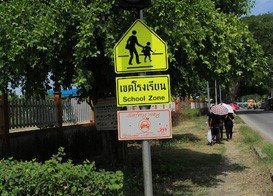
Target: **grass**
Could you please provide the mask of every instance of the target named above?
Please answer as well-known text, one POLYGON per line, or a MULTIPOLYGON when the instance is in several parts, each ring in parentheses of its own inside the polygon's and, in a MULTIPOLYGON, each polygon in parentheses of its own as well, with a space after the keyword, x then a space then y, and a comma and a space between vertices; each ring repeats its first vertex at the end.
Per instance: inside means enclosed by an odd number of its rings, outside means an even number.
POLYGON ((183 112, 184 116, 190 118, 191 118, 195 117, 200 116, 200 112, 199 109, 197 109, 185 108, 183 112))
MULTIPOLYGON (((200 116, 195 114, 191 115, 185 115, 185 113, 179 116, 180 123, 173 127, 173 138, 164 140, 152 140, 151 145, 153 188, 154 195, 206 195, 210 194, 210 190, 222 183, 219 177, 225 175, 230 172, 239 174, 247 168, 243 163, 233 163, 228 165, 228 167, 223 168, 223 162, 227 162, 227 158, 224 156, 227 149, 225 144, 216 144, 212 146, 207 145, 206 135, 208 128, 206 121, 206 116, 200 116)), ((259 163, 252 172, 256 173, 259 169, 263 170, 273 164, 273 144, 265 142, 261 136, 243 123, 244 122, 237 116, 235 120, 236 124, 234 128, 235 134, 235 140, 233 142, 237 145, 241 145, 242 151, 248 161, 247 155, 253 158, 254 153, 252 146, 260 146, 264 152, 268 155, 268 159, 261 161, 257 160, 259 163)), ((142 158, 141 142, 130 142, 128 150, 128 156, 126 169, 124 171, 125 178, 124 191, 125 195, 143 195, 143 181, 142 158)), ((240 178, 236 180, 242 181, 240 178)), ((263 177, 267 178, 268 176, 263 177)))
POLYGON ((239 131, 243 134, 244 138, 243 136, 243 142, 248 145, 253 145, 257 144, 262 143, 262 138, 259 134, 255 132, 249 127, 245 125, 239 128, 239 131))
POLYGON ((267 158, 264 160, 262 161, 264 162, 270 167, 272 167, 273 165, 273 144, 267 141, 263 140, 263 139, 259 134, 259 133, 249 127, 245 125, 244 125, 239 128, 240 133, 241 131, 243 135, 243 142, 251 147, 257 146, 263 150, 261 151, 267 155, 267 158))
MULTIPOLYGON (((218 182, 217 177, 221 171, 219 171, 217 167, 223 160, 223 153, 226 151, 224 145, 217 145, 211 146, 207 145, 206 134, 207 130, 206 117, 194 117, 194 115, 189 118, 185 118, 181 117, 182 122, 173 128, 173 138, 168 140, 153 141, 151 146, 152 150, 152 158, 153 186, 155 195, 171 195, 192 194, 197 192, 206 194, 209 187, 215 186, 218 182)), ((129 195, 138 193, 141 195, 143 192, 143 177, 142 170, 141 147, 136 143, 131 143, 128 153, 127 169, 125 172, 125 189, 126 195, 129 195)))
POLYGON ((269 143, 264 143, 263 148, 262 147, 263 152, 267 154, 268 159, 267 160, 268 164, 272 165, 273 163, 273 144, 269 143))
MULTIPOLYGON (((226 163, 226 158, 224 155, 227 149, 224 144, 207 145, 206 135, 208 128, 206 121, 206 116, 199 116, 194 112, 190 115, 179 115, 177 118, 181 121, 178 123, 174 123, 173 132, 173 138, 165 140, 152 140, 151 145, 153 188, 154 195, 206 195, 210 194, 210 190, 222 183, 219 177, 225 175, 229 172, 233 173, 235 172, 239 174, 247 168, 243 163, 233 163, 224 168, 222 167, 224 160, 226 163)), ((249 155, 252 159, 254 154, 252 146, 255 145, 261 146, 263 151, 270 157, 264 161, 257 160, 259 164, 253 163, 256 169, 266 166, 272 165, 273 161, 273 144, 266 143, 257 133, 243 123, 243 122, 238 116, 234 119, 236 124, 234 128, 235 134, 235 140, 233 142, 238 145, 243 145, 241 153, 243 153, 247 161, 249 155)), ((143 195, 143 181, 142 158, 141 142, 130 142, 128 150, 127 165, 124 171, 125 177, 124 191, 125 195, 143 195)), ((239 178, 239 183, 243 180, 239 178)))
POLYGON ((235 123, 238 124, 245 124, 243 120, 235 114, 235 123))

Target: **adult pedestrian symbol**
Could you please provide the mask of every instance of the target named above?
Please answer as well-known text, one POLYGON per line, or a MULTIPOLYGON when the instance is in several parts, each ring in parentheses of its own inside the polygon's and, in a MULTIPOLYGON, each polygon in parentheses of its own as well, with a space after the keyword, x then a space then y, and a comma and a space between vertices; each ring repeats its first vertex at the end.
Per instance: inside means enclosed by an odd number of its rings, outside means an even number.
POLYGON ((136 20, 132 25, 126 32, 114 47, 115 72, 119 74, 124 73, 135 73, 139 72, 160 71, 164 71, 168 69, 168 65, 167 48, 166 43, 153 31, 141 20, 136 20))

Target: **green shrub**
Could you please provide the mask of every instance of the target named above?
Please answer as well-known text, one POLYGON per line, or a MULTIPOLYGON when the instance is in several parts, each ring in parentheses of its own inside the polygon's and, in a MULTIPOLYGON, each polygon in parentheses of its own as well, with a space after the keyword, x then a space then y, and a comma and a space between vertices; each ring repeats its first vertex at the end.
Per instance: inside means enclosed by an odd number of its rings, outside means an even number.
POLYGON ((120 171, 114 172, 110 172, 102 170, 96 171, 94 164, 87 161, 82 164, 74 165, 71 160, 64 162, 63 163, 64 149, 60 147, 58 154, 53 156, 52 158, 44 163, 40 163, 35 160, 29 161, 27 162, 17 161, 11 158, 9 159, 0 161, 0 194, 3 195, 122 195, 123 183, 123 173, 120 171))

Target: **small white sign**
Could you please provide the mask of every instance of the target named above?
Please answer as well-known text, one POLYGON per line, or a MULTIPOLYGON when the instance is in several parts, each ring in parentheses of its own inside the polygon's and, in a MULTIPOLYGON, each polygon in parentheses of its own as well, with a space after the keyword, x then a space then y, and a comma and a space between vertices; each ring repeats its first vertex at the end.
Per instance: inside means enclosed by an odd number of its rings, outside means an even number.
POLYGON ((118 121, 118 136, 119 140, 136 140, 157 139, 161 139, 172 138, 171 110, 135 110, 131 111, 117 111, 118 121))

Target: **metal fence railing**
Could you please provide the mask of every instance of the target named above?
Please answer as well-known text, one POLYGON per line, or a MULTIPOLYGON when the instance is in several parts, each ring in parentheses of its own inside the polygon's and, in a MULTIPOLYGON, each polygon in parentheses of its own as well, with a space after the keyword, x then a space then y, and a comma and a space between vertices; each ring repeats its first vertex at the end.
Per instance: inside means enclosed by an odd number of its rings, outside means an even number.
POLYGON ((79 123, 90 122, 91 118, 91 108, 89 104, 86 101, 80 102, 79 103, 77 99, 70 99, 66 100, 63 100, 62 103, 63 119, 63 123, 79 123))
MULTIPOLYGON (((53 100, 36 100, 32 99, 28 100, 20 99, 17 99, 9 101, 9 109, 10 129, 27 128, 35 127, 40 128, 54 127, 58 125, 57 112, 57 108, 55 105, 53 100)), ((91 118, 91 108, 86 101, 78 102, 76 98, 71 98, 73 99, 62 100, 62 121, 64 126, 66 123, 73 124, 77 124, 81 123, 90 122, 91 118)))

